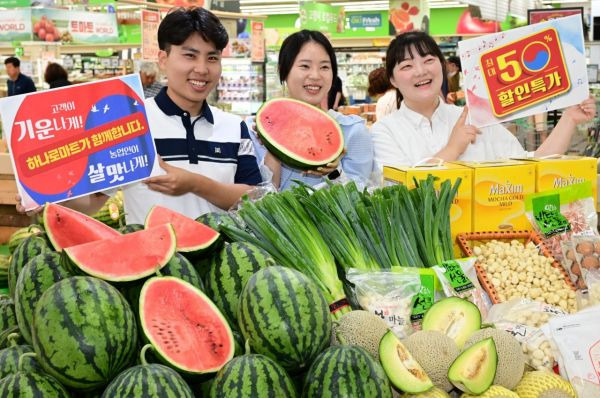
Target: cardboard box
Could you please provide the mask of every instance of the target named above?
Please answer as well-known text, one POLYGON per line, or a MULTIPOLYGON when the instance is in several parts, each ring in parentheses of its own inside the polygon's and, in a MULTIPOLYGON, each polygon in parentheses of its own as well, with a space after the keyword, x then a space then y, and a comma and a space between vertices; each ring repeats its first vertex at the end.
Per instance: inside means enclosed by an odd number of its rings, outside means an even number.
POLYGON ((449 180, 453 184, 460 176, 461 182, 450 210, 452 240, 453 240, 455 248, 455 254, 460 255, 460 249, 455 239, 458 233, 471 232, 472 218, 471 219, 472 206, 471 200, 472 188, 472 172, 470 168, 455 164, 447 163, 439 165, 413 167, 384 166, 383 172, 384 180, 384 184, 397 183, 404 184, 410 189, 415 188, 414 177, 418 180, 425 180, 429 174, 440 178, 436 183, 436 189, 442 181, 449 180))
POLYGON ((472 232, 489 231, 524 230, 532 230, 531 225, 525 214, 525 196, 535 192, 535 164, 532 162, 512 160, 504 161, 482 162, 455 162, 453 163, 471 168, 473 172, 472 187, 472 232))
POLYGON ((566 155, 558 155, 554 157, 527 159, 536 165, 536 192, 542 192, 568 186, 586 181, 590 181, 592 185, 592 189, 594 197, 594 203, 597 203, 598 196, 597 193, 597 171, 598 159, 590 157, 586 157, 566 155))

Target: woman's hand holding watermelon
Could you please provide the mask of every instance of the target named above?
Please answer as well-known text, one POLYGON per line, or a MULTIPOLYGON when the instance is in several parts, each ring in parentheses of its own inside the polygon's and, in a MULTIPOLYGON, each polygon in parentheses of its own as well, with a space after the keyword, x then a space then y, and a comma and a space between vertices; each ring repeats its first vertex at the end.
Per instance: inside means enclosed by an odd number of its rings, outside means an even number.
POLYGON ((318 167, 318 168, 314 170, 310 170, 306 171, 306 174, 308 174, 320 176, 324 176, 328 175, 337 169, 338 169, 341 159, 345 156, 346 152, 346 151, 345 147, 344 149, 340 155, 336 160, 332 162, 327 164, 326 166, 318 167))

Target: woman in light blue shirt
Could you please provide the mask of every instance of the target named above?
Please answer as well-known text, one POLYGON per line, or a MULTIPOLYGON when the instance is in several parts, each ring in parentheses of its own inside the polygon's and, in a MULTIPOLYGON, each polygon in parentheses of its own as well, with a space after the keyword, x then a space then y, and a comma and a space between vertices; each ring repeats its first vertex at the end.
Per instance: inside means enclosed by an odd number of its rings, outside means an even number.
MULTIPOLYGON (((337 75, 337 65, 334 51, 328 39, 321 33, 317 31, 302 30, 291 35, 285 39, 279 52, 278 70, 281 83, 285 85, 289 97, 303 101, 318 107, 327 96, 333 80, 337 75)), ((281 190, 287 189, 294 185, 294 180, 299 180, 313 186, 323 182, 325 178, 337 178, 340 173, 351 179, 366 182, 372 172, 373 164, 373 146, 371 136, 364 119, 355 115, 344 115, 329 109, 329 114, 340 124, 345 140, 345 152, 333 163, 321 168, 306 172, 284 165, 263 147, 253 133, 258 162, 263 164, 270 170, 273 184, 281 190)))

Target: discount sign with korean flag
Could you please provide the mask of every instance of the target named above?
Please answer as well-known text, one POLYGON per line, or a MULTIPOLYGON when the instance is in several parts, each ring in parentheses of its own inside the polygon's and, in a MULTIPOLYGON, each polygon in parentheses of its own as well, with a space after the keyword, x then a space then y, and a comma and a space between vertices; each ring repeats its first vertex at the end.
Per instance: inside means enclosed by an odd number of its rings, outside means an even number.
POLYGON ((465 81, 465 92, 470 111, 471 123, 476 126, 482 127, 577 104, 589 96, 581 16, 571 16, 460 42, 459 48, 465 81))
POLYGON ((141 83, 137 74, 118 78, 0 99, 0 113, 23 206, 29 210, 48 202, 58 202, 131 183, 155 175, 156 150, 150 131, 144 106, 141 83))

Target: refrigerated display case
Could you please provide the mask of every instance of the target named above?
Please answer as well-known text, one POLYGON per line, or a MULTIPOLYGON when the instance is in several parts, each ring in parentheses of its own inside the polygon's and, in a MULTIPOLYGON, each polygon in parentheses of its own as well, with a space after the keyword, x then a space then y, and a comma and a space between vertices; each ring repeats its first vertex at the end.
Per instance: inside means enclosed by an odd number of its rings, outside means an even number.
POLYGON ((279 80, 278 69, 278 52, 272 51, 268 51, 266 54, 266 63, 265 67, 266 71, 265 77, 266 81, 266 99, 269 100, 275 98, 281 97, 284 95, 283 88, 279 80))
POLYGON ((217 89, 217 106, 221 106, 231 112, 244 116, 255 114, 265 100, 265 72, 264 63, 260 63, 252 62, 247 59, 231 58, 222 58, 222 74, 217 89))
POLYGON ((343 83, 344 94, 350 104, 369 102, 367 93, 368 83, 368 76, 371 71, 377 68, 384 66, 385 50, 374 50, 370 51, 353 52, 349 51, 336 51, 338 67, 338 73, 343 83))

